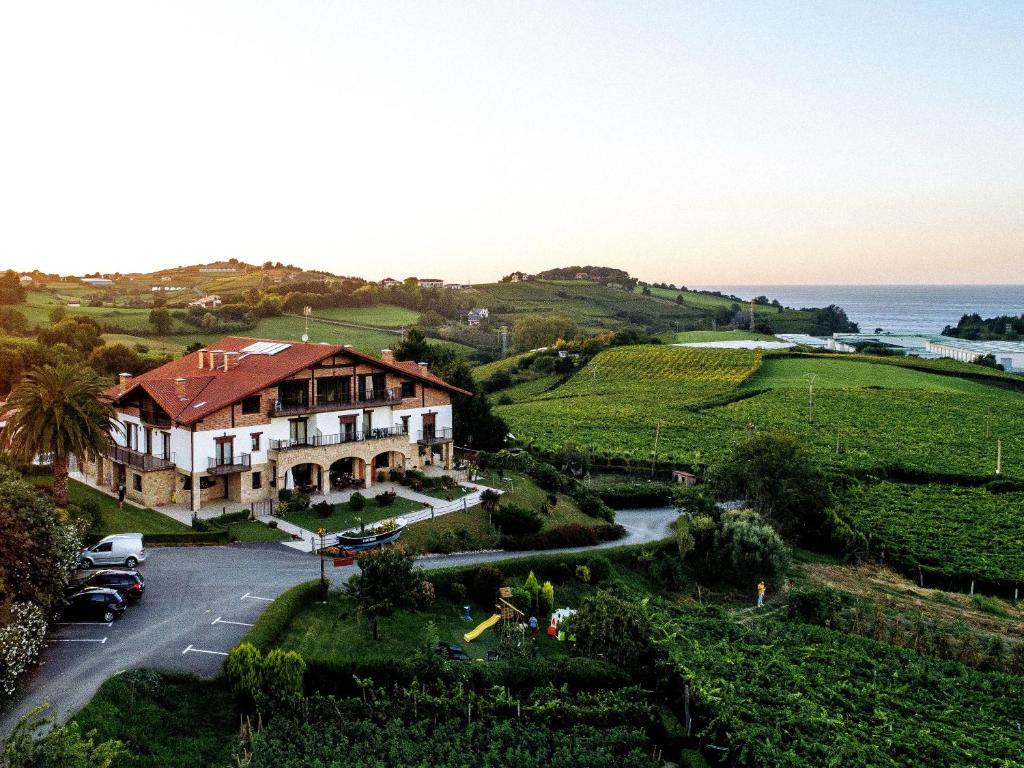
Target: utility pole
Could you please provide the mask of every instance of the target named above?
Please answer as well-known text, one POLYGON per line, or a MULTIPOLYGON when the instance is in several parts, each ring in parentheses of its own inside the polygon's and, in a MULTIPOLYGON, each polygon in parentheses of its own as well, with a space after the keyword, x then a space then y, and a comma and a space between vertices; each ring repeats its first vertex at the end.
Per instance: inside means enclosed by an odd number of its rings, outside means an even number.
POLYGON ((813 387, 817 374, 810 373, 804 374, 804 378, 808 380, 809 386, 809 392, 808 419, 809 423, 813 423, 813 406, 814 400, 813 391, 813 387))
POLYGON ((755 321, 754 316, 754 301, 755 300, 751 299, 750 304, 750 313, 749 330, 752 331, 754 330, 755 321))
POLYGON ((303 310, 304 320, 304 333, 302 337, 302 342, 309 342, 309 319, 311 315, 312 310, 312 306, 304 306, 303 310))
POLYGON ((508 335, 507 326, 503 325, 500 329, 499 333, 501 342, 501 356, 504 357, 507 355, 508 347, 508 335))
POLYGON ((1001 475, 1001 439, 997 440, 996 465, 996 475, 1001 475))

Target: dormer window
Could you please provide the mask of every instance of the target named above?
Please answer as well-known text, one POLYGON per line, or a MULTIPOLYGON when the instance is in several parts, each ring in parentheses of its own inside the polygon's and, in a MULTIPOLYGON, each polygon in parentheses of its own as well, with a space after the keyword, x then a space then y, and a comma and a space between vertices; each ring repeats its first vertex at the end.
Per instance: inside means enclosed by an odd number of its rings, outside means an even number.
POLYGON ((259 394, 244 398, 241 402, 241 413, 244 415, 252 415, 259 414, 260 412, 261 399, 259 394))

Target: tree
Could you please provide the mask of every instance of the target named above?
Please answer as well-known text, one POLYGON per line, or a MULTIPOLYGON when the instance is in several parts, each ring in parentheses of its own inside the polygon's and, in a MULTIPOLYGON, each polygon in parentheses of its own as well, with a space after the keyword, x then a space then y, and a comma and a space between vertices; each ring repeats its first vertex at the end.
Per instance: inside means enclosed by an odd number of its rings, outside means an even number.
POLYGON ((159 307, 151 310, 149 314, 149 321, 159 335, 164 335, 168 333, 172 325, 172 318, 169 311, 163 307, 159 307))
POLYGON ((585 655, 601 657, 632 674, 651 670, 657 653, 652 639, 653 626, 645 605, 635 600, 626 600, 601 590, 597 595, 586 598, 570 620, 571 632, 576 635, 577 649, 585 655))
POLYGON ((415 587, 420 580, 414 571, 415 557, 404 550, 393 546, 382 546, 368 551, 358 557, 357 563, 360 573, 351 577, 345 588, 346 592, 354 598, 362 611, 370 620, 373 639, 379 640, 379 617, 391 615, 397 608, 412 605, 415 587))
POLYGON ((22 303, 24 300, 25 288, 21 285, 19 275, 12 270, 8 270, 0 276, 0 305, 9 305, 22 303))
POLYGON ((103 393, 104 383, 92 369, 80 364, 74 365, 61 364, 56 366, 47 366, 29 371, 11 393, 7 405, 14 413, 4 431, 9 435, 12 457, 27 464, 40 455, 50 455, 53 469, 53 495, 59 505, 68 506, 67 484, 69 469, 69 460, 73 457, 81 462, 89 455, 105 452, 111 443, 110 431, 116 426, 115 414, 111 402, 103 393))
POLYGON ((46 707, 45 705, 32 711, 18 722, 11 734, 4 742, 0 762, 0 768, 110 768, 115 762, 128 756, 121 742, 116 740, 97 742, 95 730, 83 735, 80 726, 74 722, 63 725, 55 724, 52 720, 40 718, 46 707))
POLYGON ((748 509, 723 514, 721 523, 714 535, 713 556, 716 573, 727 581, 741 587, 752 587, 760 579, 775 587, 781 583, 790 562, 788 549, 776 531, 755 513, 748 509))
POLYGON ((28 323, 26 318, 21 312, 6 306, 0 306, 0 329, 7 335, 26 335, 28 332, 28 323))
POLYGON ((512 335, 516 348, 523 350, 527 350, 551 345, 560 339, 571 340, 576 336, 578 331, 576 323, 570 318, 555 314, 531 315, 516 321, 512 329, 512 335))
POLYGON ((96 347, 103 344, 100 327, 92 319, 79 315, 66 317, 47 328, 40 329, 38 333, 39 341, 43 344, 51 347, 58 344, 64 344, 73 349, 86 354, 96 347))
POLYGON ((95 348, 89 355, 89 365, 101 375, 112 375, 124 372, 137 375, 155 366, 159 362, 146 360, 135 351, 123 343, 115 343, 95 348))
POLYGON ((713 471, 713 482, 720 496, 743 499, 755 512, 772 521, 786 534, 796 536, 807 543, 821 537, 828 538, 828 531, 824 530, 824 511, 831 500, 826 480, 803 448, 797 436, 789 433, 759 433, 739 443, 728 457, 713 471))

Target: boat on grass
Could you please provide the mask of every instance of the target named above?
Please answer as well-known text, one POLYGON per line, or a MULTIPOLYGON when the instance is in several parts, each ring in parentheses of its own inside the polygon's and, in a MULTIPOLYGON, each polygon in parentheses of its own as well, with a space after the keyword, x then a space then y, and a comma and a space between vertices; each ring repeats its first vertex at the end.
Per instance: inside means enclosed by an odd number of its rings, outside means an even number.
POLYGON ((338 533, 336 546, 345 550, 360 550, 396 541, 408 523, 404 518, 399 517, 378 522, 338 533))

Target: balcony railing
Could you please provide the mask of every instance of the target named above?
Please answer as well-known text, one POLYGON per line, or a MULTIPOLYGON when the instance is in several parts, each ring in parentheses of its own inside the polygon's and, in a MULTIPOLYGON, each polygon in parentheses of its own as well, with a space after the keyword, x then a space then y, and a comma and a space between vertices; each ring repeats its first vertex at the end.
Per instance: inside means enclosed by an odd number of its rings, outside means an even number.
POLYGON ((433 429, 427 429, 419 430, 417 436, 417 442, 421 444, 436 444, 449 442, 453 440, 452 428, 435 428, 433 429))
POLYGON ((248 453, 243 453, 236 456, 228 457, 208 457, 208 473, 216 475, 229 474, 248 470, 251 466, 251 455, 248 453))
POLYGON ((354 398, 350 397, 328 397, 318 396, 312 401, 286 401, 276 400, 271 406, 269 415, 274 416, 300 415, 310 413, 351 409, 357 407, 383 405, 400 403, 402 399, 399 389, 387 389, 382 391, 368 392, 354 398))
POLYGON ((140 413, 140 420, 145 424, 149 426, 161 428, 170 428, 172 421, 166 414, 143 410, 140 413))
POLYGON ((168 458, 144 453, 120 446, 114 446, 109 455, 113 461, 144 471, 153 471, 171 468, 175 467, 174 453, 168 458))
POLYGON ((388 428, 375 428, 365 431, 353 431, 334 434, 311 434, 303 438, 281 439, 270 439, 270 450, 279 451, 315 447, 338 445, 345 443, 407 436, 408 432, 403 428, 399 426, 388 428))

